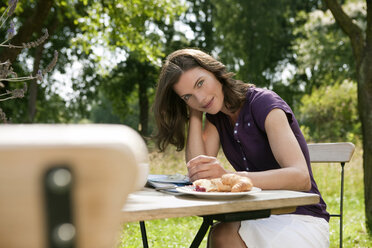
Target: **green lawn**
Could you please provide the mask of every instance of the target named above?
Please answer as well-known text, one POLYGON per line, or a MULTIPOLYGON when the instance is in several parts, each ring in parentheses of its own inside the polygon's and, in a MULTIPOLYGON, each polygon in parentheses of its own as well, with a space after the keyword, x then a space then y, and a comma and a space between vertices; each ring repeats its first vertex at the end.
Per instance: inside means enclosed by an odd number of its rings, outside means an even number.
MULTIPOLYGON (((372 237, 367 234, 365 223, 363 189, 363 176, 361 151, 358 147, 351 162, 345 166, 345 188, 344 211, 344 247, 372 247, 372 237)), ((187 218, 178 218, 148 221, 146 223, 146 229, 150 248, 175 247, 189 247, 203 220, 198 217, 189 217, 187 218)), ((338 213, 340 184, 339 182, 340 168, 339 164, 313 164, 313 171, 319 187, 328 206, 329 213, 338 213)), ((161 154, 154 152, 150 152, 150 173, 155 174, 166 174, 181 173, 186 174, 186 170, 184 160, 184 153, 169 149, 165 153, 161 154)), ((139 224, 137 223, 128 223, 123 225, 123 229, 121 233, 119 247, 131 247, 135 248, 142 247, 142 243, 139 224)), ((338 237, 339 233, 339 218, 331 218, 330 223, 330 231, 331 247, 339 247, 338 237)), ((219 157, 226 168, 229 168, 227 161, 221 156, 219 157)), ((201 246, 206 247, 206 237, 201 246)))

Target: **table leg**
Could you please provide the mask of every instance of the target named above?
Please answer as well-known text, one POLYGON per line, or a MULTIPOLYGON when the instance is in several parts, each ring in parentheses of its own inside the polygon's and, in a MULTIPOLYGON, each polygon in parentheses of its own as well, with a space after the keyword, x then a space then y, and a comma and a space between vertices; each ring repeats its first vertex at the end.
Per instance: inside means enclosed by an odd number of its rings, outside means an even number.
POLYGON ((140 221, 140 226, 142 238, 143 246, 144 248, 148 248, 148 243, 147 236, 146 232, 145 223, 144 221, 140 221))
POLYGON ((198 248, 209 228, 213 223, 213 219, 208 217, 203 217, 203 222, 191 245, 190 244, 190 248, 198 248))

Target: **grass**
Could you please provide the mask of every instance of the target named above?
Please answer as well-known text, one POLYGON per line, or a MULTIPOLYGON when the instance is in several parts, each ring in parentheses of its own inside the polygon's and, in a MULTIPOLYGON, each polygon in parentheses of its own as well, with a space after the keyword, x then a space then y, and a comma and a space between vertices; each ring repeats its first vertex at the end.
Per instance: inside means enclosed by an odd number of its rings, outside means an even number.
MULTIPOLYGON (((351 162, 345 165, 345 187, 344 210, 344 229, 343 247, 372 247, 372 237, 367 233, 365 222, 363 181, 362 152, 358 146, 351 162)), ((198 217, 188 217, 186 218, 177 218, 146 221, 146 228, 149 245, 150 248, 179 247, 189 247, 203 220, 198 217)), ((338 213, 340 184, 340 168, 339 164, 313 164, 313 172, 319 188, 328 206, 329 213, 338 213)), ((172 174, 177 173, 186 174, 187 172, 185 165, 183 152, 177 152, 173 149, 169 149, 164 153, 150 152, 150 174, 172 174)), ((135 248, 142 247, 142 243, 139 223, 127 223, 122 225, 122 230, 118 247, 122 248, 126 247, 131 248, 135 248)), ((335 247, 339 247, 339 218, 331 218, 330 223, 330 234, 331 248, 335 247)), ((232 169, 222 155, 218 155, 225 168, 232 169)), ((205 237, 200 247, 206 247, 206 237, 205 237)))

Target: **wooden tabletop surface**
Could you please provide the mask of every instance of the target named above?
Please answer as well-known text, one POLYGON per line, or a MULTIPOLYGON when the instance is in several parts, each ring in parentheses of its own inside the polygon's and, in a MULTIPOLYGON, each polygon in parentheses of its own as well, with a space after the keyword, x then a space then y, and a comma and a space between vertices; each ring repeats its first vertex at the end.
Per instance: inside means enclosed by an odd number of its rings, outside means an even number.
POLYGON ((140 191, 130 194, 122 210, 121 217, 121 222, 132 222, 156 219, 170 218, 192 216, 198 216, 214 214, 271 209, 271 214, 288 213, 293 212, 297 206, 315 204, 319 202, 319 196, 315 194, 294 191, 282 190, 265 190, 251 195, 247 195, 237 199, 221 200, 213 200, 197 198, 192 195, 181 195, 177 196, 156 191, 153 189, 145 188, 140 191))

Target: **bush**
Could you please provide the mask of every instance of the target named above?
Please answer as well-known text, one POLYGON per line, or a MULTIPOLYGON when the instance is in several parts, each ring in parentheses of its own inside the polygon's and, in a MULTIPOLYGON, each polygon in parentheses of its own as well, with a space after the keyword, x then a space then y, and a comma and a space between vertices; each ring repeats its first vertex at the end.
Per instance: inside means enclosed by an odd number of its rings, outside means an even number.
POLYGON ((297 115, 300 124, 306 139, 313 142, 327 142, 348 141, 356 143, 359 142, 361 135, 361 125, 359 119, 357 108, 357 87, 356 83, 345 79, 342 83, 337 83, 331 86, 322 86, 312 91, 311 95, 306 95, 302 97, 297 115))

